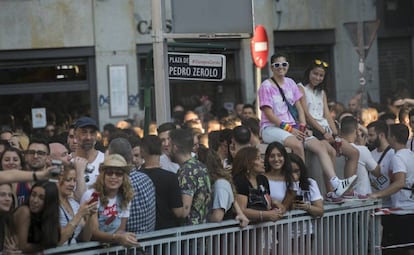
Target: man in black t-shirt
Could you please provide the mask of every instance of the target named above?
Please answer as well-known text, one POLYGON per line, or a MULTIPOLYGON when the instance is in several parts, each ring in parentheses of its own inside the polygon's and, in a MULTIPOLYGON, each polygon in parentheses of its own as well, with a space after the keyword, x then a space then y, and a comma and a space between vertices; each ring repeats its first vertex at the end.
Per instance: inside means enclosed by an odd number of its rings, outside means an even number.
POLYGON ((144 137, 142 141, 141 152, 145 162, 140 171, 143 172, 149 176, 154 184, 156 191, 156 230, 178 226, 178 222, 177 218, 182 218, 184 215, 181 194, 181 190, 179 186, 177 175, 160 167, 161 141, 158 136, 151 135, 144 137))

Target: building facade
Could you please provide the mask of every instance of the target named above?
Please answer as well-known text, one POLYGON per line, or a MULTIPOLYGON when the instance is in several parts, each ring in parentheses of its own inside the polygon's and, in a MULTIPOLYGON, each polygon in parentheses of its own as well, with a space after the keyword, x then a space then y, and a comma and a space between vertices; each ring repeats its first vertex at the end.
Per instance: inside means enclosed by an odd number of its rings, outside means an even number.
MULTIPOLYGON (((151 1, 131 0, 53 0, 34 0, 24 1, 0 0, 0 107, 3 117, 2 124, 12 119, 14 125, 28 125, 32 108, 46 107, 48 121, 60 123, 84 114, 89 114, 98 119, 101 127, 106 123, 128 118, 144 119, 143 98, 145 84, 153 79, 147 64, 151 59, 153 37, 152 30, 151 1)), ((405 89, 411 97, 413 86, 413 21, 414 1, 390 0, 254 0, 253 5, 253 17, 239 17, 247 20, 254 18, 254 23, 265 25, 269 41, 269 52, 283 51, 289 55, 290 69, 288 75, 299 82, 307 65, 314 59, 323 59, 329 63, 329 99, 345 103, 362 88, 368 92, 371 101, 384 105, 388 96, 397 89, 405 89), (377 19, 381 21, 379 31, 364 59, 365 86, 361 87, 359 65, 360 59, 353 41, 344 24, 366 24, 377 19)), ((191 110, 198 105, 198 98, 203 95, 209 96, 216 112, 223 106, 229 107, 238 102, 253 103, 255 99, 255 68, 251 58, 249 38, 194 39, 177 40, 168 47, 170 52, 218 53, 226 56, 226 79, 220 82, 170 80, 169 90, 172 106, 179 104, 191 110)), ((171 1, 166 1, 166 33, 174 33, 174 14, 171 7, 171 1)), ((367 27, 363 34, 365 46, 369 41, 370 32, 367 27)), ((267 65, 262 71, 262 78, 270 76, 270 71, 267 65)), ((237 19, 232 18, 224 22, 237 23, 237 19)), ((153 108, 159 99, 153 98, 153 108)), ((237 3, 233 8, 237 13, 237 3)))

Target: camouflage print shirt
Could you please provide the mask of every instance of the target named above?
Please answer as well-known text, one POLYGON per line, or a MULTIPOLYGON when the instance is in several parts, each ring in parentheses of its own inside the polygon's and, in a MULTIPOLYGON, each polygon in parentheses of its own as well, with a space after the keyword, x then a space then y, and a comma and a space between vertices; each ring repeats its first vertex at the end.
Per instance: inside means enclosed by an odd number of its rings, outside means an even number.
POLYGON ((204 164, 203 164, 195 158, 191 158, 183 164, 180 168, 177 173, 180 187, 182 193, 191 196, 193 198, 190 212, 186 219, 185 224, 188 225, 194 225, 208 222, 207 221, 207 216, 211 207, 212 192, 210 180, 207 169, 204 164))

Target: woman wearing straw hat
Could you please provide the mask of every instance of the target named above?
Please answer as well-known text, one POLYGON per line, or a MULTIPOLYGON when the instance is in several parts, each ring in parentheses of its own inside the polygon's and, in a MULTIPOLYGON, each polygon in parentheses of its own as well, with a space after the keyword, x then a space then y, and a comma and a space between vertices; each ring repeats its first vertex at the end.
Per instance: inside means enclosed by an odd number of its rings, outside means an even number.
POLYGON ((126 223, 130 213, 130 203, 133 197, 133 190, 128 175, 131 169, 131 165, 128 165, 124 158, 118 154, 106 155, 104 162, 100 165, 98 178, 92 189, 86 191, 81 200, 81 203, 90 199, 95 194, 98 199, 98 215, 93 215, 95 223, 92 239, 100 242, 117 243, 127 247, 139 245, 135 233, 125 232, 126 227, 126 223))

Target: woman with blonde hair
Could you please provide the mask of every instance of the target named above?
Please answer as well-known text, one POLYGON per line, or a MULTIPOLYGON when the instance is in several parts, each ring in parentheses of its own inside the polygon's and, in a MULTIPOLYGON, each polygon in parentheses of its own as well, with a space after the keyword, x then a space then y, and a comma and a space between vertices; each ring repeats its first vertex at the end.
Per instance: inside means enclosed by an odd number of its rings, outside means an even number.
POLYGON ((370 123, 375 121, 378 120, 378 113, 377 109, 370 107, 366 108, 362 108, 361 113, 361 124, 365 127, 367 127, 370 123))
POLYGON ((9 141, 10 146, 14 147, 18 149, 23 152, 27 150, 30 142, 29 138, 26 134, 22 133, 15 133, 11 138, 9 141))
POLYGON ((76 185, 76 172, 75 168, 67 166, 64 170, 59 179, 58 185, 59 193, 59 201, 60 203, 59 208, 61 231, 60 245, 66 245, 75 244, 79 241, 91 241, 93 226, 93 221, 91 216, 97 212, 97 201, 93 201, 93 197, 80 205, 73 197, 73 193, 76 185))
POLYGON ((121 155, 117 154, 106 155, 104 162, 100 165, 98 178, 92 189, 86 191, 82 197, 81 204, 86 201, 90 201, 91 198, 96 197, 98 204, 98 214, 93 215, 94 226, 92 240, 103 242, 117 243, 127 247, 139 245, 135 233, 125 232, 128 218, 130 214, 130 204, 134 194, 128 175, 131 169, 131 167, 121 155))

